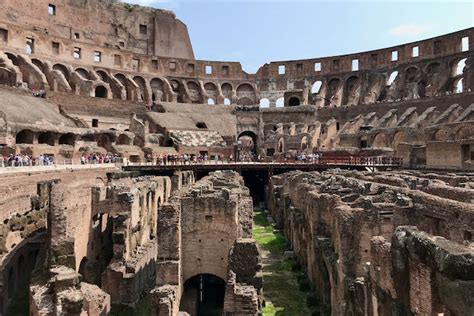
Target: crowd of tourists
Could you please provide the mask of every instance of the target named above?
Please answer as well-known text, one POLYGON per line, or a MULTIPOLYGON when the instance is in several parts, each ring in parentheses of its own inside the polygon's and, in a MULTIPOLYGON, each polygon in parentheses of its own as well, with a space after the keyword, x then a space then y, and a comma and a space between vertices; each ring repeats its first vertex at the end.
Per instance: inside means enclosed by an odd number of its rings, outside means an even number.
POLYGON ((45 154, 42 154, 37 157, 34 157, 30 155, 23 154, 19 154, 15 155, 11 154, 6 156, 0 154, 0 167, 11 167, 34 166, 45 166, 54 165, 55 161, 53 156, 45 154))
POLYGON ((89 164, 95 164, 112 163, 116 163, 119 161, 120 157, 116 154, 106 153, 108 154, 96 153, 92 153, 90 154, 85 154, 81 155, 80 161, 82 165, 89 164))

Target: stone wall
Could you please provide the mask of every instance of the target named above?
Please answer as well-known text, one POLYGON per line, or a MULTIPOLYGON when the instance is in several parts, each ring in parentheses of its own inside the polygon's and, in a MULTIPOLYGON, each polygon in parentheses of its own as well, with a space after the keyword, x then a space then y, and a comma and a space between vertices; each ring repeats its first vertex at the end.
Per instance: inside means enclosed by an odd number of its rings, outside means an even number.
POLYGON ((469 275, 451 274, 459 268, 448 268, 448 264, 463 265, 472 258, 472 233, 474 229, 474 220, 471 215, 473 190, 471 186, 473 178, 469 176, 458 176, 457 184, 442 181, 443 175, 403 172, 373 174, 338 170, 319 173, 294 172, 272 177, 268 193, 267 202, 278 226, 282 228, 284 233, 317 293, 320 302, 330 308, 332 315, 348 314, 359 315, 425 314, 444 313, 451 315, 468 315, 470 300, 466 294, 473 289, 469 275), (451 295, 447 295, 443 287, 434 280, 437 273, 454 284, 464 284, 451 295), (399 247, 402 242, 395 243, 398 237, 404 239, 413 234, 419 248, 415 250, 408 245, 399 247), (437 256, 430 249, 442 250, 446 254, 437 256), (399 228, 403 225, 417 226, 420 232, 413 228, 399 228), (399 263, 403 257, 407 265, 402 269, 399 263), (457 308, 454 297, 458 298, 461 307, 457 308), (437 246, 438 242, 445 246, 437 246))

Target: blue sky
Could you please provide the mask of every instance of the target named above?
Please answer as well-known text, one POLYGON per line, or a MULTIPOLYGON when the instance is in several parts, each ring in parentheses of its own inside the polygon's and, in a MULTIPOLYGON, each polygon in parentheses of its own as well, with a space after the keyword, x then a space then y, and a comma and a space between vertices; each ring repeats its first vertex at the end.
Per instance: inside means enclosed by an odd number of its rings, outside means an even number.
POLYGON ((196 58, 204 60, 240 61, 247 72, 253 73, 262 65, 271 61, 302 59, 352 53, 387 47, 436 36, 474 26, 474 1, 440 0, 423 1, 347 0, 325 1, 311 0, 171 0, 125 0, 127 2, 172 10, 188 27, 196 58))

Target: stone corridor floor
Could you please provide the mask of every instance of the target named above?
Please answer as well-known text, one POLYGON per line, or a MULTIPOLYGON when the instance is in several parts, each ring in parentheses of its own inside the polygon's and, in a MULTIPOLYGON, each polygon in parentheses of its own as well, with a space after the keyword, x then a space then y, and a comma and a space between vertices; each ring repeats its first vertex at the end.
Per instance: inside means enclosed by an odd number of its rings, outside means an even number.
POLYGON ((284 259, 284 254, 286 246, 286 242, 283 236, 278 232, 274 232, 274 229, 267 219, 267 214, 260 210, 254 210, 254 221, 253 236, 260 248, 262 257, 263 271, 263 292, 266 305, 263 310, 263 316, 299 316, 312 315, 312 311, 308 307, 306 303, 308 292, 301 292, 297 279, 299 272, 294 272, 292 268, 295 263, 292 259, 284 259))

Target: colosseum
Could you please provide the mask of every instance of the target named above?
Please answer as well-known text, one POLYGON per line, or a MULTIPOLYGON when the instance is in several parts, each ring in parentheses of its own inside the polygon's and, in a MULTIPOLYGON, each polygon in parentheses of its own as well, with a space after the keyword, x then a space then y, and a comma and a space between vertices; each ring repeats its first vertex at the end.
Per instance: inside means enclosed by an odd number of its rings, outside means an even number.
POLYGON ((89 315, 228 316, 381 315, 473 316, 474 307, 474 27, 399 46, 340 56, 271 62, 261 66, 255 74, 247 73, 239 62, 196 60, 187 27, 170 11, 133 5, 113 0, 0 0, 0 205, 0 315, 89 315))

